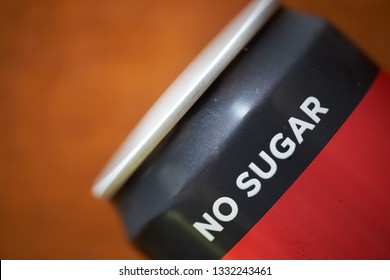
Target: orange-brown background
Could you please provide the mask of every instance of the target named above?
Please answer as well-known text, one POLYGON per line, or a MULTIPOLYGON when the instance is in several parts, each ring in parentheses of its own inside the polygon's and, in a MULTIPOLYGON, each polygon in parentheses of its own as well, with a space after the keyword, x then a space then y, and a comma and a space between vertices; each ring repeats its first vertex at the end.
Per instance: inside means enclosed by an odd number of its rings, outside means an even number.
MULTIPOLYGON (((112 153, 153 102, 201 49, 248 0, 132 0, 109 1, 53 0, 0 0, 0 259, 115 259, 142 258, 141 254, 128 242, 115 209, 111 204, 94 199, 90 192, 92 182, 112 153)), ((284 0, 285 7, 326 17, 386 71, 390 73, 390 0, 284 0)))

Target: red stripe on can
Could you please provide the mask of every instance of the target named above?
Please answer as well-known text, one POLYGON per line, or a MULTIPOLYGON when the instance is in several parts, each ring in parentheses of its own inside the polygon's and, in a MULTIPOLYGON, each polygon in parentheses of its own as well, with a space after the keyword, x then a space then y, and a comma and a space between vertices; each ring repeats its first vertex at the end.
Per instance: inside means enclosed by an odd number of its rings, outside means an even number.
POLYGON ((382 72, 377 77, 367 94, 345 123, 323 150, 282 197, 256 225, 225 255, 223 259, 390 259, 390 193, 389 174, 390 151, 389 147, 390 131, 389 127, 390 113, 390 78, 382 72))

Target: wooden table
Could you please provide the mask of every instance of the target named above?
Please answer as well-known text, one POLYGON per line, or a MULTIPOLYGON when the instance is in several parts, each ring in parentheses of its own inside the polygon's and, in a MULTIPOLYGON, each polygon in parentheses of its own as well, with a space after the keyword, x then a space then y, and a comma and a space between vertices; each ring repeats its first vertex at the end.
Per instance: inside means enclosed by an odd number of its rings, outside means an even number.
MULTIPOLYGON (((86 1, 75 0, 43 1, 5 0, 0 2, 0 255, 0 259, 131 259, 144 257, 128 241, 115 208, 109 203, 97 200, 91 196, 91 184, 112 153, 155 100, 190 61, 248 0, 210 0, 86 1)), ((326 17, 386 71, 390 73, 390 0, 285 0, 284 5, 292 9, 326 17)))

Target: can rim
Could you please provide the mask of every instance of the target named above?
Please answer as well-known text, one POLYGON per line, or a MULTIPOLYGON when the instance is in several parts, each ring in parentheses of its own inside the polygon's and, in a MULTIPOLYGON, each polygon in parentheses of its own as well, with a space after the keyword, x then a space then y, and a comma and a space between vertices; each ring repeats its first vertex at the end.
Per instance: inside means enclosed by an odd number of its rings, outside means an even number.
POLYGON ((93 194, 97 197, 109 199, 115 194, 145 159, 186 113, 213 82, 244 47, 260 28, 264 25, 277 9, 279 5, 279 0, 254 0, 245 7, 207 46, 176 79, 149 110, 131 133, 125 140, 97 178, 92 189, 93 194))

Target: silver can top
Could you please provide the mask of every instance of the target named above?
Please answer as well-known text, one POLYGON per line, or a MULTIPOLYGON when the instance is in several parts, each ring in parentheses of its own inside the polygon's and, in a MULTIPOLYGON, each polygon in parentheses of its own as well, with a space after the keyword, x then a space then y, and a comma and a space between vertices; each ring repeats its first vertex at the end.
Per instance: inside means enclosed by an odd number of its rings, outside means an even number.
POLYGON ((96 180, 93 187, 93 194, 97 197, 110 199, 115 194, 145 159, 186 113, 213 82, 266 22, 277 9, 279 5, 279 0, 254 0, 245 7, 208 45, 177 78, 149 110, 132 132, 125 140, 96 180))

